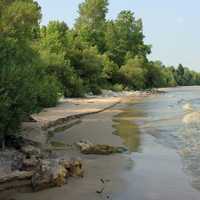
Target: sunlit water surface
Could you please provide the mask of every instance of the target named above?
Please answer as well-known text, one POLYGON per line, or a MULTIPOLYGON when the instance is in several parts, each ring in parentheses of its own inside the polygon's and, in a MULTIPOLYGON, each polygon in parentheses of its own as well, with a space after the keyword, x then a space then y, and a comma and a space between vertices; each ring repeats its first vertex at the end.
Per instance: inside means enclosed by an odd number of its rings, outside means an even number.
POLYGON ((129 199, 133 197, 138 200, 160 200, 177 199, 183 200, 200 199, 200 87, 183 87, 179 88, 167 89, 167 93, 159 96, 147 98, 140 102, 128 106, 125 111, 114 118, 116 132, 119 135, 124 139, 124 142, 129 148, 133 162, 132 166, 127 173, 124 174, 129 182, 129 186, 126 191, 122 196, 118 195, 115 199, 129 199))

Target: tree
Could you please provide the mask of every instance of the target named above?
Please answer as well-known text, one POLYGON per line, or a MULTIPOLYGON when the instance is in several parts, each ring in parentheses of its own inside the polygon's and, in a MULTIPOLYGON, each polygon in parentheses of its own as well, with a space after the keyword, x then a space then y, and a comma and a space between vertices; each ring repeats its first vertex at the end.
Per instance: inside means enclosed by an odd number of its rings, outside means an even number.
POLYGON ((34 30, 38 28, 39 22, 40 18, 41 20, 41 15, 40 8, 37 2, 36 2, 32 0, 11 0, 7 1, 5 0, 1 0, 0 7, 0 30, 2 35, 11 37, 16 39, 17 40, 23 40, 32 39, 34 35, 34 30))
POLYGON ((64 22, 54 21, 50 21, 48 25, 47 26, 43 26, 40 31, 40 39, 39 44, 40 48, 44 49, 48 49, 50 52, 58 54, 61 53, 65 56, 65 60, 66 59, 69 49, 69 38, 70 38, 69 34, 69 30, 68 26, 64 22))
MULTIPOLYGON (((40 60, 36 52, 31 47, 35 34, 34 30, 39 29, 39 22, 41 15, 40 8, 37 3, 31 0, 16 0, 4 1, 4 0, 0 2, 0 58, 0 116, 0 140, 4 149, 6 140, 9 135, 18 132, 22 121, 26 119, 28 115, 38 110, 39 106, 38 101, 40 97, 41 93, 38 92, 39 81, 45 80, 45 75, 40 67, 40 60)), ((57 100, 57 94, 54 87, 52 88, 43 88, 43 92, 50 94, 56 93, 54 94, 57 100)), ((44 107, 46 105, 43 101, 44 107)))
POLYGON ((89 43, 89 45, 93 46, 97 46, 98 50, 103 53, 105 46, 105 39, 104 41, 105 33, 104 35, 105 30, 106 14, 108 10, 107 8, 108 4, 108 0, 85 0, 84 2, 79 5, 79 15, 80 15, 77 20, 75 26, 75 30, 77 34, 81 39, 83 41, 89 43))
POLYGON ((126 10, 120 12, 116 20, 114 21, 110 21, 107 23, 106 36, 105 38, 106 42, 106 47, 107 53, 113 61, 114 60, 119 66, 123 65, 126 59, 127 53, 129 57, 129 58, 133 58, 136 56, 146 57, 146 55, 150 53, 150 46, 144 44, 144 40, 143 29, 142 20, 140 19, 136 20, 133 13, 130 11, 126 11, 126 10))
POLYGON ((72 45, 73 41, 71 33, 67 25, 64 22, 52 21, 46 26, 43 26, 40 31, 40 38, 39 42, 35 45, 38 50, 41 57, 46 67, 46 73, 52 76, 55 76, 58 81, 60 82, 63 93, 65 97, 71 97, 82 96, 84 95, 83 82, 75 71, 73 66, 71 64, 72 52, 73 54, 72 45))

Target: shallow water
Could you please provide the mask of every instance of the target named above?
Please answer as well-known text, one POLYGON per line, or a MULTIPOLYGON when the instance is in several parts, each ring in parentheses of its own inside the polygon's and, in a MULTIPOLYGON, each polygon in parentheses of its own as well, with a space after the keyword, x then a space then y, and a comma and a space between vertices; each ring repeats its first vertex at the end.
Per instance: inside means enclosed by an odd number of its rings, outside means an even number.
POLYGON ((134 105, 130 103, 127 107, 122 110, 124 111, 118 114, 113 117, 113 128, 116 130, 112 133, 120 136, 123 140, 123 144, 127 147, 128 147, 129 152, 137 152, 139 151, 140 143, 140 130, 137 124, 134 123, 134 118, 137 118, 137 120, 140 116, 143 117, 143 113, 140 113, 139 110, 135 109, 132 109, 132 105, 134 105))
POLYGON ((140 140, 139 150, 138 153, 132 152, 131 157, 134 163, 133 167, 123 175, 125 176, 129 184, 124 194, 115 196, 115 199, 124 199, 151 200, 166 200, 174 199, 179 200, 200 199, 200 119, 196 118, 196 114, 186 125, 183 120, 188 114, 200 112, 200 87, 180 87, 182 88, 168 89, 166 94, 154 97, 148 98, 143 101, 128 107, 131 110, 139 110, 142 115, 138 119, 135 115, 132 122, 138 125, 140 140), (194 111, 185 112, 183 108, 185 104, 189 104, 193 107, 194 111))
POLYGON ((84 117, 80 123, 66 130, 55 134, 53 140, 54 144, 61 146, 66 145, 71 145, 76 141, 83 139, 88 139, 95 143, 118 145, 124 144, 128 147, 129 152, 123 155, 99 156, 90 155, 86 156, 73 149, 55 153, 65 157, 73 155, 76 157, 79 156, 83 159, 86 170, 85 177, 80 180, 72 180, 65 186, 61 188, 55 188, 35 193, 27 192, 23 193, 14 191, 9 193, 3 200, 13 198, 17 200, 53 200, 57 199, 62 200, 68 199, 73 200, 89 200, 107 199, 118 200, 200 200, 200 120, 194 120, 190 123, 185 124, 183 121, 184 117, 191 113, 185 112, 183 108, 185 104, 189 104, 194 107, 195 112, 200 111, 200 87, 183 87, 179 88, 168 89, 168 93, 157 96, 146 98, 139 102, 131 102, 124 107, 124 105, 119 105, 108 111, 102 113, 84 117), (100 178, 106 178, 112 181, 105 187, 105 193, 98 195, 95 191, 101 187, 100 182, 100 178))

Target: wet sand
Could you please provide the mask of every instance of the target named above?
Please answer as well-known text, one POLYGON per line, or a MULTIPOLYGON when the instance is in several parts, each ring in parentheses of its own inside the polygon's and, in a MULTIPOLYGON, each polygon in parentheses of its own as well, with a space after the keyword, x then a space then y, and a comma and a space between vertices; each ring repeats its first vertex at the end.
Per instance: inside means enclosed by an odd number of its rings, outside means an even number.
MULTIPOLYGON (((116 192, 123 192, 123 186, 125 189, 125 183, 123 179, 120 174, 126 167, 129 157, 125 155, 121 155, 119 154, 107 156, 86 155, 82 155, 77 148, 74 147, 67 150, 59 151, 54 151, 53 156, 57 156, 66 158, 75 157, 80 157, 83 161, 84 166, 85 170, 85 175, 83 179, 71 179, 68 184, 60 188, 54 188, 35 193, 18 191, 20 192, 12 191, 4 194, 0 199, 5 200, 13 198, 17 200, 54 200, 59 198, 59 200, 74 199, 104 199, 111 198, 112 194, 116 192), (105 191, 101 194, 99 194, 95 191, 102 190, 103 185, 99 179, 103 179, 108 181, 105 186, 105 191)), ((101 144, 122 145, 124 141, 118 136, 112 133, 116 130, 113 127, 113 117, 121 112, 125 105, 121 104, 111 109, 99 114, 96 114, 84 117, 80 123, 67 130, 56 133, 52 139, 52 142, 56 143, 59 147, 59 142, 62 142, 65 146, 72 145, 76 142, 83 139, 89 140, 92 142, 101 144)))
POLYGON ((67 158, 72 156, 79 157, 83 160, 85 168, 85 175, 83 179, 73 179, 69 180, 68 184, 60 188, 54 188, 35 193, 29 192, 10 191, 0 195, 0 200, 8 200, 12 199, 19 200, 64 200, 68 199, 73 200, 98 200, 102 199, 125 200, 200 200, 200 192, 192 188, 190 184, 189 179, 183 171, 181 161, 179 156, 174 149, 169 148, 157 143, 156 138, 146 133, 141 129, 139 123, 144 116, 142 112, 136 108, 133 104, 127 103, 123 103, 101 113, 83 117, 80 123, 67 130, 56 133, 51 140, 54 144, 67 146, 71 145, 80 140, 87 139, 94 143, 117 145, 126 145, 129 149, 129 153, 106 156, 87 155, 83 155, 74 147, 65 150, 55 151, 52 156, 59 156, 67 158), (104 179, 106 183, 105 185, 101 183, 100 179, 104 179), (99 194, 96 191, 101 191, 104 186, 103 193, 99 194))

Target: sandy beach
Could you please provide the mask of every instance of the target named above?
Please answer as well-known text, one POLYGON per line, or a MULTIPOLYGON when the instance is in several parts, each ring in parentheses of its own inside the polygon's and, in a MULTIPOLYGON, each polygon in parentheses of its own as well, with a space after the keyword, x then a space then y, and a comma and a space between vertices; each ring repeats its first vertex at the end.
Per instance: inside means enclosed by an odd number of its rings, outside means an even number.
MULTIPOLYGON (((67 199, 94 199, 111 198, 111 194, 115 191, 119 192, 123 190, 122 186, 125 187, 125 182, 123 185, 123 177, 120 177, 121 172, 126 168, 129 162, 129 158, 126 155, 118 154, 106 156, 100 155, 83 155, 73 144, 80 140, 89 140, 96 144, 107 144, 116 146, 119 145, 124 145, 124 140, 115 134, 116 128, 113 127, 117 124, 113 121, 113 117, 118 115, 123 112, 129 101, 137 101, 139 97, 128 97, 124 98, 120 98, 120 103, 114 107, 106 110, 98 114, 89 115, 82 118, 81 119, 80 123, 67 130, 55 133, 51 140, 52 143, 63 147, 73 145, 73 147, 66 150, 54 150, 52 157, 72 158, 71 157, 81 158, 84 164, 85 173, 84 178, 80 179, 80 178, 69 180, 68 184, 60 188, 54 188, 35 193, 29 192, 21 192, 25 189, 23 189, 16 193, 16 191, 11 192, 11 191, 3 193, 0 196, 2 200, 8 200, 13 198, 17 200, 29 199, 40 200, 54 200, 59 196, 60 200, 66 199, 66 193, 67 195, 67 199), (104 188, 102 194, 97 194, 100 189, 104 188), (101 183, 101 179, 105 180, 105 184, 101 183)), ((28 187, 24 190, 27 191, 28 187)))
MULTIPOLYGON (((149 96, 148 98, 138 97, 123 98, 122 102, 102 112, 81 117, 77 124, 65 130, 61 130, 53 134, 49 141, 55 148, 52 153, 51 158, 80 158, 83 163, 85 173, 83 178, 69 178, 67 184, 61 187, 57 187, 37 192, 32 192, 31 188, 22 188, 15 190, 9 190, 0 194, 0 200, 56 200, 54 199, 64 200, 68 199, 85 200, 91 199, 98 200, 106 199, 121 200, 169 200, 173 199, 182 200, 186 200, 190 199, 199 200, 199 191, 195 189, 197 185, 190 184, 190 180, 187 174, 183 169, 183 162, 177 150, 172 145, 175 139, 171 137, 171 133, 170 126, 175 126, 173 115, 177 112, 174 108, 169 106, 163 107, 163 102, 170 104, 170 100, 175 106, 175 102, 179 102, 179 98, 182 98, 182 92, 176 101, 173 95, 169 94, 157 96, 149 96), (126 146, 129 151, 123 154, 103 155, 83 155, 74 143, 81 140, 89 140, 95 144, 107 144, 117 146, 126 146), (165 117, 170 114, 172 121, 155 120, 159 116, 165 117), (162 131, 164 127, 170 134, 166 139, 166 132, 162 137, 162 131), (160 111, 161 107, 163 110, 162 114, 160 111), (151 122, 151 127, 148 122, 151 122)), ((179 114, 182 115, 182 111, 178 110, 179 114)))
MULTIPOLYGON (((52 157, 55 158, 63 158, 68 159, 75 158, 79 158, 83 161, 86 175, 82 180, 77 180, 77 184, 83 186, 90 185, 96 185, 96 189, 93 194, 98 196, 96 192, 102 184, 100 179, 105 177, 102 175, 110 174, 119 168, 120 168, 121 159, 125 159, 122 155, 100 156, 85 156, 80 153, 75 144, 77 142, 81 140, 88 140, 96 144, 106 144, 115 146, 122 145, 126 146, 126 141, 123 145, 123 141, 119 136, 112 134, 116 132, 116 127, 113 126, 118 123, 113 121, 114 116, 120 114, 129 102, 134 102, 147 96, 150 95, 149 92, 125 92, 121 93, 104 94, 104 96, 94 97, 88 97, 84 99, 67 99, 60 101, 57 107, 45 109, 41 112, 32 116, 35 122, 27 122, 23 124, 23 131, 22 133, 24 138, 46 146, 46 143, 50 144, 53 150, 52 157), (87 182, 87 174, 93 179, 94 177, 92 174, 96 174, 99 178, 95 178, 96 183, 82 184, 87 182), (55 132, 52 137, 49 138, 49 130, 55 132), (103 172, 102 167, 110 171, 109 173, 103 172), (111 165, 105 168, 104 163, 110 164, 111 165), (113 171, 112 166, 114 162, 116 167, 113 171)), ((1 171, 1 175, 12 173, 12 167, 8 158, 5 155, 6 161, 2 160, 1 171)), ((6 198, 1 196, 5 192, 1 192, 0 199, 9 199, 6 192, 6 198)), ((13 152, 8 152, 9 156, 12 157, 13 152)), ((69 184, 74 182, 74 180, 69 180, 69 184)), ((13 183, 20 186, 20 183, 13 183)), ((84 188, 83 191, 87 191, 84 188)))

